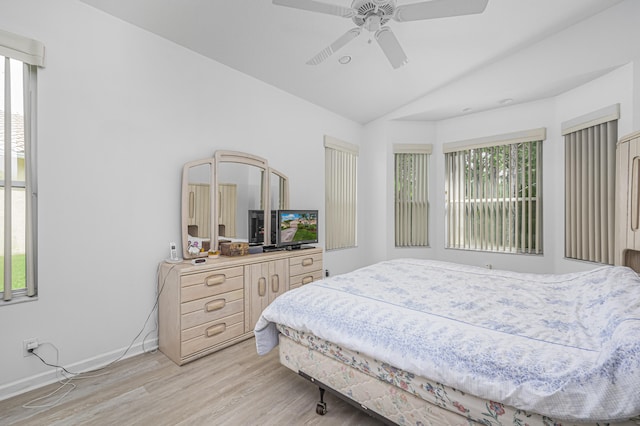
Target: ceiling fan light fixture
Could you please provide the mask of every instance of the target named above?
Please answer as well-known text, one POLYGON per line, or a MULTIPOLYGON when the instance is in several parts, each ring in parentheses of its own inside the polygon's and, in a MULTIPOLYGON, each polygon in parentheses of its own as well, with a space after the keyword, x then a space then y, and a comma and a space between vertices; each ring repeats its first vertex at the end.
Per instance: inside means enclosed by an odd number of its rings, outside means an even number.
POLYGON ((390 28, 386 24, 391 20, 398 22, 424 20, 482 13, 486 7, 489 0, 424 0, 414 3, 396 6, 396 0, 352 0, 351 7, 344 7, 318 0, 272 0, 274 5, 283 6, 352 19, 356 25, 355 29, 350 30, 332 44, 321 51, 306 63, 310 65, 317 65, 322 62, 360 34, 361 29, 365 29, 374 34, 375 38, 383 52, 395 70, 407 63, 407 57, 400 44, 390 28))
POLYGON ((382 21, 380 17, 376 15, 368 17, 365 21, 364 26, 367 30, 371 32, 375 32, 379 30, 381 27, 381 23, 382 21))

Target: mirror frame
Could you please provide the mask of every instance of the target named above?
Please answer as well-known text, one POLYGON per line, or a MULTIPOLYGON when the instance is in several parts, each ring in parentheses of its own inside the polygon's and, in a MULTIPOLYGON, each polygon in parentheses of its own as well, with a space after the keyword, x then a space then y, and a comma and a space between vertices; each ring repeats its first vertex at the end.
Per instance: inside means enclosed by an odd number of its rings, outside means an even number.
POLYGON ((269 186, 271 183, 270 181, 271 177, 271 173, 283 179, 284 184, 283 185, 283 194, 279 194, 280 203, 283 207, 281 208, 285 210, 289 209, 289 182, 287 176, 277 170, 273 168, 269 168, 269 186))
MULTIPOLYGON (((188 251, 188 235, 189 199, 189 172, 191 168, 203 165, 210 165, 210 192, 209 190, 210 207, 209 218, 210 224, 213 224, 215 213, 213 209, 214 205, 212 201, 215 194, 213 192, 216 187, 216 175, 215 162, 213 158, 207 158, 186 163, 183 168, 182 181, 182 204, 181 212, 182 218, 181 222, 182 230, 182 248, 184 260, 198 257, 201 257, 197 255, 191 255, 188 251)), ((210 247, 213 247, 213 238, 214 230, 210 227, 210 247)))
MULTIPOLYGON (((188 251, 188 224, 189 202, 188 180, 190 168, 208 163, 211 167, 210 220, 211 225, 210 248, 217 251, 219 245, 218 224, 218 207, 220 202, 218 186, 219 180, 218 172, 220 163, 231 163, 244 164, 257 167, 263 171, 262 188, 262 197, 261 204, 263 208, 265 218, 270 218, 270 189, 272 173, 283 180, 283 193, 279 195, 281 204, 285 209, 289 209, 289 181, 287 176, 275 169, 269 167, 267 160, 261 157, 243 152, 221 150, 214 152, 213 158, 197 160, 185 164, 183 169, 182 184, 182 237, 183 255, 185 259, 193 259, 207 254, 191 255, 188 251)), ((271 239, 271 220, 264 219, 264 245, 276 244, 271 239), (267 235, 270 240, 267 242, 267 235)))
MULTIPOLYGON (((230 163, 243 164, 256 167, 262 170, 266 177, 262 179, 262 198, 260 203, 266 218, 269 210, 269 178, 268 176, 269 168, 267 160, 261 157, 246 153, 234 151, 215 151, 214 157, 216 168, 218 172, 220 163, 230 163)), ((212 206, 213 211, 215 211, 214 218, 214 222, 212 222, 212 241, 213 247, 218 247, 219 238, 218 231, 218 207, 220 204, 219 196, 220 192, 217 187, 219 179, 216 172, 216 187, 215 202, 212 206)), ((265 220, 265 236, 270 234, 270 221, 265 220)))

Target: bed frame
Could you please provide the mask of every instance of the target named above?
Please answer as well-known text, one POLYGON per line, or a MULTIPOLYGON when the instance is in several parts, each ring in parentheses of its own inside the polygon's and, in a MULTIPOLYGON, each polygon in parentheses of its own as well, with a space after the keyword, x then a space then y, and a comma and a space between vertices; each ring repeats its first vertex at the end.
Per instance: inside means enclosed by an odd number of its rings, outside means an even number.
MULTIPOLYGON (((516 409, 468 395, 464 396, 465 400, 476 404, 476 408, 469 410, 466 402, 462 405, 448 404, 442 399, 436 398, 436 402, 426 400, 415 393, 393 384, 381 380, 373 374, 368 374, 339 360, 340 356, 328 356, 287 336, 280 334, 279 351, 281 363, 318 387, 320 394, 320 399, 316 406, 316 414, 323 415, 327 413, 328 408, 323 395, 328 391, 374 418, 388 425, 468 426, 472 425, 503 426, 511 425, 520 426, 605 426, 610 423, 580 423, 554 420, 548 417, 516 409), (482 411, 478 411, 481 406, 487 407, 482 411)), ((640 426, 640 417, 614 424, 620 426, 640 426)), ((447 388, 450 393, 454 392, 465 395, 455 389, 447 388)), ((438 391, 447 387, 440 385, 438 391)))
POLYGON ((386 418, 374 411, 370 410, 364 405, 334 389, 328 385, 319 381, 300 370, 298 372, 299 375, 317 386, 320 394, 320 399, 316 406, 316 413, 320 415, 325 415, 327 412, 327 404, 324 400, 325 391, 328 391, 335 396, 367 414, 375 419, 392 426, 397 424, 386 418))

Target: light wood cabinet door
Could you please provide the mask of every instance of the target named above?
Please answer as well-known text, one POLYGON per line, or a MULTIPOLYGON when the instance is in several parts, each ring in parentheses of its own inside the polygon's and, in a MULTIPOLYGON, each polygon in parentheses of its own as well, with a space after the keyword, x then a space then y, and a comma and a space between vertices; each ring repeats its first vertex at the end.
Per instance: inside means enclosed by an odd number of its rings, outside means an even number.
POLYGON ((280 259, 272 261, 253 264, 245 266, 245 331, 248 332, 253 330, 263 310, 277 297, 285 292, 289 289, 288 259, 280 259))

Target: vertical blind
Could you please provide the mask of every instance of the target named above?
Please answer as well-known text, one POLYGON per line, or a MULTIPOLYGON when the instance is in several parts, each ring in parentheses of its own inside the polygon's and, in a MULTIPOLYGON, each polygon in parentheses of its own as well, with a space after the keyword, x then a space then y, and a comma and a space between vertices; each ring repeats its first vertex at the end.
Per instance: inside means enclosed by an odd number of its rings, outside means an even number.
POLYGON ((608 264, 614 264, 615 155, 619 109, 618 104, 594 113, 601 118, 593 118, 594 114, 563 123, 563 134, 565 138, 565 257, 570 258, 608 264), (575 121, 583 121, 582 125, 576 125, 575 121))
POLYGON ((515 253, 542 254, 542 248, 542 142, 547 134, 543 128, 529 131, 460 143, 445 144, 446 248, 515 253))
POLYGON ((356 227, 357 203, 357 169, 358 147, 325 135, 324 141, 325 151, 325 211, 326 219, 325 233, 326 239, 325 246, 327 250, 355 247, 357 243, 356 227))
POLYGON ((409 247, 428 246, 428 215, 429 211, 428 196, 428 162, 432 149, 431 145, 394 145, 394 155, 395 165, 394 170, 395 232, 395 247, 409 247))

